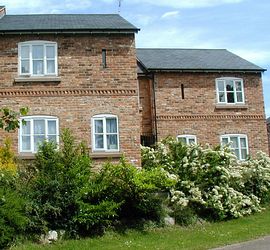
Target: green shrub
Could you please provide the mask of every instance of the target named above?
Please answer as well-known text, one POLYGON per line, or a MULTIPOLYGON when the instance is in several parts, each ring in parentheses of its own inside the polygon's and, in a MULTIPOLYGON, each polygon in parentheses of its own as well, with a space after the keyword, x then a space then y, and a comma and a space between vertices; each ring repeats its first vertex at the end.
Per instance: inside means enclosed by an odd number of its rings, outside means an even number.
POLYGON ((178 213, 186 209, 191 211, 195 211, 198 216, 210 219, 218 220, 228 218, 237 218, 261 209, 260 204, 261 199, 264 201, 269 194, 270 180, 270 158, 265 156, 260 156, 256 159, 251 159, 243 163, 237 161, 236 157, 228 147, 217 147, 212 149, 208 145, 204 148, 198 145, 185 145, 171 138, 167 138, 161 142, 153 149, 142 147, 142 151, 143 167, 147 169, 153 169, 161 166, 173 176, 175 176, 177 183, 171 191, 171 207, 178 213))
POLYGON ((6 247, 12 243, 19 235, 23 234, 27 224, 27 218, 24 211, 25 201, 20 195, 16 187, 17 176, 12 172, 6 170, 0 169, 0 248, 2 249, 6 247))
POLYGON ((162 220, 164 213, 163 202, 157 192, 166 191, 172 185, 173 181, 169 179, 166 172, 160 169, 148 170, 140 170, 123 160, 118 164, 106 163, 100 171, 93 176, 87 192, 85 192, 84 202, 91 204, 102 204, 102 202, 109 202, 112 206, 111 214, 115 221, 117 219, 122 222, 127 221, 131 223, 132 221, 151 220, 159 222, 162 220))
POLYGON ((61 137, 62 141, 62 145, 58 151, 56 145, 50 142, 44 142, 40 147, 36 155, 36 159, 34 163, 34 168, 35 172, 31 174, 31 179, 28 181, 25 194, 28 200, 27 209, 28 215, 31 221, 30 228, 32 232, 39 233, 46 231, 49 229, 63 229, 71 234, 75 233, 76 225, 73 224, 73 217, 78 214, 80 208, 79 204, 81 189, 87 184, 90 177, 90 170, 91 162, 88 154, 85 148, 82 144, 76 145, 74 139, 69 130, 65 130, 61 137))

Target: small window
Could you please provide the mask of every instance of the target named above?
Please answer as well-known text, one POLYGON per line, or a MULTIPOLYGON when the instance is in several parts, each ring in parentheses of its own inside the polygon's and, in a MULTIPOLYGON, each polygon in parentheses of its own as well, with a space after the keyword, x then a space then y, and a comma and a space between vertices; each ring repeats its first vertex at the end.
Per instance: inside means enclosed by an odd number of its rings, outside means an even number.
POLYGON ((55 42, 39 41, 31 41, 19 43, 19 75, 24 76, 57 76, 57 45, 55 42))
POLYGON ((103 68, 106 68, 107 66, 107 54, 106 49, 102 49, 102 64, 103 68))
POLYGON ((233 78, 227 77, 229 78, 220 78, 216 79, 217 100, 218 103, 223 104, 244 104, 244 97, 243 80, 239 78, 233 78))
POLYGON ((239 160, 243 160, 247 159, 248 153, 248 142, 247 137, 246 135, 234 134, 229 135, 229 134, 227 135, 222 135, 221 138, 221 145, 229 145, 232 150, 235 154, 239 160))
POLYGON ((118 120, 117 116, 112 115, 108 115, 104 114, 106 115, 97 115, 92 118, 92 129, 93 147, 93 151, 119 151, 119 139, 118 124, 118 120))
POLYGON ((54 117, 46 116, 47 117, 41 116, 31 116, 33 117, 27 116, 29 117, 22 117, 26 124, 22 124, 22 119, 20 123, 19 137, 20 141, 19 150, 21 152, 36 153, 38 150, 38 146, 43 143, 44 140, 56 142, 54 143, 59 144, 59 133, 58 118, 54 117))
POLYGON ((196 136, 194 135, 178 135, 177 138, 177 140, 183 142, 183 143, 188 145, 192 144, 196 144, 197 142, 196 136))

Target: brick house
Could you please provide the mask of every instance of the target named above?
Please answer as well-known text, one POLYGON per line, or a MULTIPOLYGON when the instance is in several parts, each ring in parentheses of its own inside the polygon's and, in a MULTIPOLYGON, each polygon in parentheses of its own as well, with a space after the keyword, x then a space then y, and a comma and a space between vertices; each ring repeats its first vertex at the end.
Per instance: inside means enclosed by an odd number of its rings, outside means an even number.
MULTIPOLYGON (((0 104, 16 110, 23 106, 29 107, 30 111, 27 117, 23 117, 26 123, 19 131, 11 134, 14 142, 14 148, 22 158, 32 158, 40 142, 47 139, 59 142, 59 134, 62 128, 71 128, 76 138, 85 140, 94 159, 98 162, 108 158, 117 159, 123 154, 136 165, 140 165, 140 138, 144 144, 147 138, 160 139, 170 135, 175 136, 187 143, 193 142, 214 144, 233 141, 233 146, 240 159, 244 159, 247 154, 260 150, 267 151, 267 142, 261 76, 263 69, 225 50, 156 50, 135 48, 135 33, 140 30, 118 15, 5 15, 5 7, 0 7, 0 104)), ((6 137, 1 130, 1 138, 6 137)))
POLYGON ((0 21, 0 104, 16 110, 25 105, 30 108, 29 116, 24 118, 27 124, 17 132, 12 135, 15 149, 22 158, 31 158, 36 151, 39 142, 46 138, 58 142, 61 129, 66 127, 71 128, 77 138, 85 140, 90 149, 92 157, 98 161, 107 158, 119 159, 123 152, 128 159, 136 164, 140 164, 140 116, 138 108, 138 88, 135 43, 135 34, 138 29, 118 15, 3 15, 0 21))
POLYGON ((171 135, 186 143, 208 143, 214 145, 221 143, 232 143, 232 147, 239 159, 245 159, 249 153, 254 155, 258 150, 268 152, 267 134, 266 130, 261 76, 263 69, 245 60, 226 50, 220 49, 137 49, 140 95, 142 110, 142 123, 141 127, 143 135, 155 134, 158 139, 171 135))

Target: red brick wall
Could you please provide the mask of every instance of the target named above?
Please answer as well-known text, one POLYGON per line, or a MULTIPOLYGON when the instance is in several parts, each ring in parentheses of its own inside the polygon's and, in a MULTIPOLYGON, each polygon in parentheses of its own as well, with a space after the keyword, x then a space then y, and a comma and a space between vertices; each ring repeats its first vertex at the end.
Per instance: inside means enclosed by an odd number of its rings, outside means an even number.
POLYGON ((248 138, 250 153, 254 154, 257 150, 268 151, 268 146, 265 121, 263 97, 261 78, 260 73, 247 73, 243 74, 237 73, 234 74, 230 73, 155 73, 155 80, 157 115, 158 138, 161 139, 169 135, 176 137, 181 134, 191 134, 197 136, 197 142, 203 144, 208 143, 216 146, 220 141, 220 135, 225 134, 247 134, 248 138), (216 106, 216 94, 215 79, 221 77, 238 77, 243 79, 244 84, 245 104, 245 108, 235 108, 231 109, 225 108, 219 110, 216 106), (184 99, 182 99, 181 84, 184 84, 184 99))
POLYGON ((152 83, 151 79, 150 79, 146 77, 139 77, 139 89, 140 101, 141 121, 141 134, 147 135, 152 134, 154 129, 153 126, 153 102, 152 83))
MULTIPOLYGON (((92 146, 91 137, 91 116, 98 114, 113 114, 118 116, 120 141, 120 151, 126 155, 130 160, 140 164, 140 132, 137 81, 135 47, 134 35, 76 35, 72 36, 66 35, 42 35, 38 36, 32 35, 23 35, 19 36, 1 36, 0 47, 0 105, 16 109, 23 106, 28 106, 30 109, 29 115, 51 115, 59 117, 60 128, 68 127, 72 129, 75 135, 79 139, 84 139, 91 149, 92 146), (18 42, 29 41, 32 40, 44 40, 57 42, 58 48, 58 68, 61 79, 60 83, 33 82, 21 83, 15 83, 14 80, 18 75, 18 42), (107 49, 107 68, 102 68, 102 49, 107 49)), ((15 149, 17 150, 18 137, 17 132, 12 134, 15 149)))

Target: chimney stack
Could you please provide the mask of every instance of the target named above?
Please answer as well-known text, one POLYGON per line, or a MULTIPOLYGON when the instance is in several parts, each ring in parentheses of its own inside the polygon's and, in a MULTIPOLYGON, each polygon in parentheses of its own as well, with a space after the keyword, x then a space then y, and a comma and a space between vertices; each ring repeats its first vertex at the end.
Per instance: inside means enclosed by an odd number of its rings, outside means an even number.
POLYGON ((6 15, 6 11, 5 6, 0 6, 0 19, 6 15))

